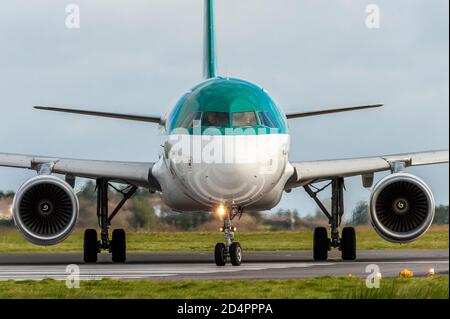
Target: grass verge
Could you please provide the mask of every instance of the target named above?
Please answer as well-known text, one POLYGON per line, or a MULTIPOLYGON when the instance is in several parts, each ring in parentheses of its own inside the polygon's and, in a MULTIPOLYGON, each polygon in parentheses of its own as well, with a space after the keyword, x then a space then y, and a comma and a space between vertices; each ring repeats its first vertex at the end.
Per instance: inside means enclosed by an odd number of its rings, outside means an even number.
MULTIPOLYGON (((211 252, 214 248, 215 243, 223 241, 223 235, 218 231, 214 233, 202 232, 170 232, 128 233, 127 240, 127 250, 132 252, 211 252)), ((237 231, 236 240, 240 241, 246 251, 283 251, 310 250, 312 245, 312 231, 280 232, 257 232, 241 233, 237 231)), ((358 249, 443 249, 449 249, 449 226, 433 226, 426 235, 417 241, 409 244, 394 244, 384 241, 370 227, 357 227, 358 249)), ((76 231, 65 241, 59 245, 47 247, 36 246, 27 242, 15 229, 0 229, 0 253, 61 252, 82 252, 82 231, 76 231)))
POLYGON ((433 278, 394 279, 383 279, 380 289, 370 289, 366 288, 364 279, 352 277, 327 277, 297 280, 241 280, 233 281, 233 289, 229 289, 228 281, 203 281, 195 280, 173 281, 120 281, 116 280, 82 281, 78 289, 67 289, 64 281, 47 280, 39 281, 0 281, 0 298, 117 298, 195 299, 199 298, 214 299, 281 299, 326 299, 331 298, 346 299, 350 298, 363 299, 447 299, 449 295, 449 285, 448 276, 441 276, 433 278))

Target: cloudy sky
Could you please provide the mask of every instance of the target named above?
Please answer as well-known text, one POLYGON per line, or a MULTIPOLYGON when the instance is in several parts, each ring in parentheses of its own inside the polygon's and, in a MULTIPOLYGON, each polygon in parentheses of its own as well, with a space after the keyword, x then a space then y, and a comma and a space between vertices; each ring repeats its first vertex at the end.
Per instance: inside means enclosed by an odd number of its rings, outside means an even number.
MULTIPOLYGON (((284 111, 290 112, 329 107, 385 102, 385 109, 302 119, 290 122, 292 137, 291 161, 354 157, 448 148, 449 137, 449 2, 445 0, 368 0, 216 0, 219 74, 243 78, 267 88, 284 111), (366 5, 376 3, 381 11, 380 29, 366 28, 366 5)), ((154 125, 60 114, 53 114, 32 110, 31 106, 37 104, 87 108, 116 112, 165 114, 183 92, 202 79, 202 0, 75 1, 81 11, 81 29, 67 29, 65 23, 67 1, 43 0, 2 0, 0 15, 0 152, 21 153, 80 158, 140 161, 156 161, 162 135, 154 125)), ((410 169, 431 185, 438 203, 448 203, 449 185, 448 165, 410 169)), ((304 214, 315 212, 315 206, 301 189, 285 196, 279 206, 283 208, 297 208, 304 214)), ((0 167, 0 190, 13 190, 34 173, 0 167)), ((362 189, 359 177, 347 181, 347 208, 369 197, 369 191, 362 189)))

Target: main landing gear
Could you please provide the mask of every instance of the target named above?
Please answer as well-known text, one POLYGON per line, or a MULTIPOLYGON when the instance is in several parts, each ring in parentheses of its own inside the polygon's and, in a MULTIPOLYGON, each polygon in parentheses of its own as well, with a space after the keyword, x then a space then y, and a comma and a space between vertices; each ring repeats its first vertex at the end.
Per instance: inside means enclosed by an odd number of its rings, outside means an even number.
POLYGON ((341 236, 339 236, 339 230, 344 212, 344 200, 343 195, 345 186, 344 186, 344 178, 337 178, 332 180, 331 184, 332 192, 332 200, 331 215, 321 201, 317 198, 317 194, 329 186, 329 185, 315 191, 308 185, 304 186, 306 191, 315 201, 321 210, 327 217, 329 221, 331 233, 329 238, 326 227, 318 227, 314 230, 313 243, 313 258, 317 261, 324 261, 328 259, 328 252, 333 248, 338 248, 342 254, 342 259, 351 261, 356 259, 356 235, 354 227, 346 227, 342 229, 341 236))
POLYGON ((126 261, 126 235, 124 229, 115 229, 112 233, 111 240, 109 237, 109 230, 112 220, 123 206, 129 198, 133 196, 137 189, 137 186, 129 186, 123 190, 115 189, 123 195, 123 199, 118 204, 111 214, 108 213, 108 188, 110 185, 107 179, 97 179, 97 215, 100 228, 100 239, 99 241, 96 229, 86 229, 84 235, 84 263, 96 263, 98 255, 102 250, 106 250, 111 253, 113 262, 118 263, 122 263, 126 261))
POLYGON ((233 266, 240 266, 242 261, 242 248, 239 242, 234 242, 234 235, 236 228, 232 224, 232 220, 238 215, 242 214, 242 209, 233 207, 230 211, 224 212, 224 222, 223 226, 221 230, 224 234, 225 239, 225 243, 217 243, 215 247, 214 258, 217 266, 225 266, 228 258, 229 258, 233 266))

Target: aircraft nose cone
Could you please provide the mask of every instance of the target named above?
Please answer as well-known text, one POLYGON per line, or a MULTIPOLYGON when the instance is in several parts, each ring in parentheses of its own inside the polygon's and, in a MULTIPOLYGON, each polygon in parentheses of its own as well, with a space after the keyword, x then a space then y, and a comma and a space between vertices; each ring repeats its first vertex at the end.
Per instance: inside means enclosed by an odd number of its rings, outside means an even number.
POLYGON ((169 153, 169 167, 183 191, 188 197, 199 203, 204 207, 211 207, 220 203, 232 205, 248 206, 262 198, 271 190, 272 190, 283 175, 287 157, 286 153, 287 137, 280 135, 252 135, 248 136, 215 136, 211 138, 207 136, 188 138, 184 137, 188 143, 174 144, 169 153), (196 149, 196 138, 199 142, 196 149))
POLYGON ((270 181, 261 171, 260 166, 249 164, 221 164, 217 165, 200 165, 193 173, 189 180, 190 188, 194 190, 196 194, 202 201, 209 202, 216 202, 242 203, 251 201, 260 195, 267 186, 270 181))

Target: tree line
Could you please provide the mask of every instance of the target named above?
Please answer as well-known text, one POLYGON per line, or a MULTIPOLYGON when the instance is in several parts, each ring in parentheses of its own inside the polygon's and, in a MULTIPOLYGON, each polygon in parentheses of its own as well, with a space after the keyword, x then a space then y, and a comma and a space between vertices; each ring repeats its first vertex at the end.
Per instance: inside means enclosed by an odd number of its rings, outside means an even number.
MULTIPOLYGON (((140 188, 135 195, 130 199, 113 221, 114 227, 121 227, 137 231, 216 231, 220 226, 220 221, 214 214, 205 212, 181 213, 173 211, 163 204, 159 194, 153 194, 140 188)), ((298 210, 288 210, 281 209, 271 214, 249 210, 239 217, 240 221, 236 223, 241 230, 246 231, 269 230, 267 231, 312 229, 320 225, 325 226, 328 222, 325 216, 319 211, 307 216, 301 216, 298 210)), ((95 183, 87 182, 78 194, 80 205, 80 212, 77 227, 82 228, 92 228, 97 226, 96 199, 95 183)), ((350 214, 344 216, 346 223, 353 225, 369 225, 368 203, 360 201, 350 214)), ((434 220, 434 224, 448 224, 449 214, 449 205, 441 205, 436 207, 436 214, 434 220)), ((0 209, 11 204, 14 192, 0 192, 0 209)), ((109 194, 110 198, 110 212, 121 199, 121 194, 111 187, 109 194)), ((0 218, 0 226, 13 226, 13 220, 0 218)))

